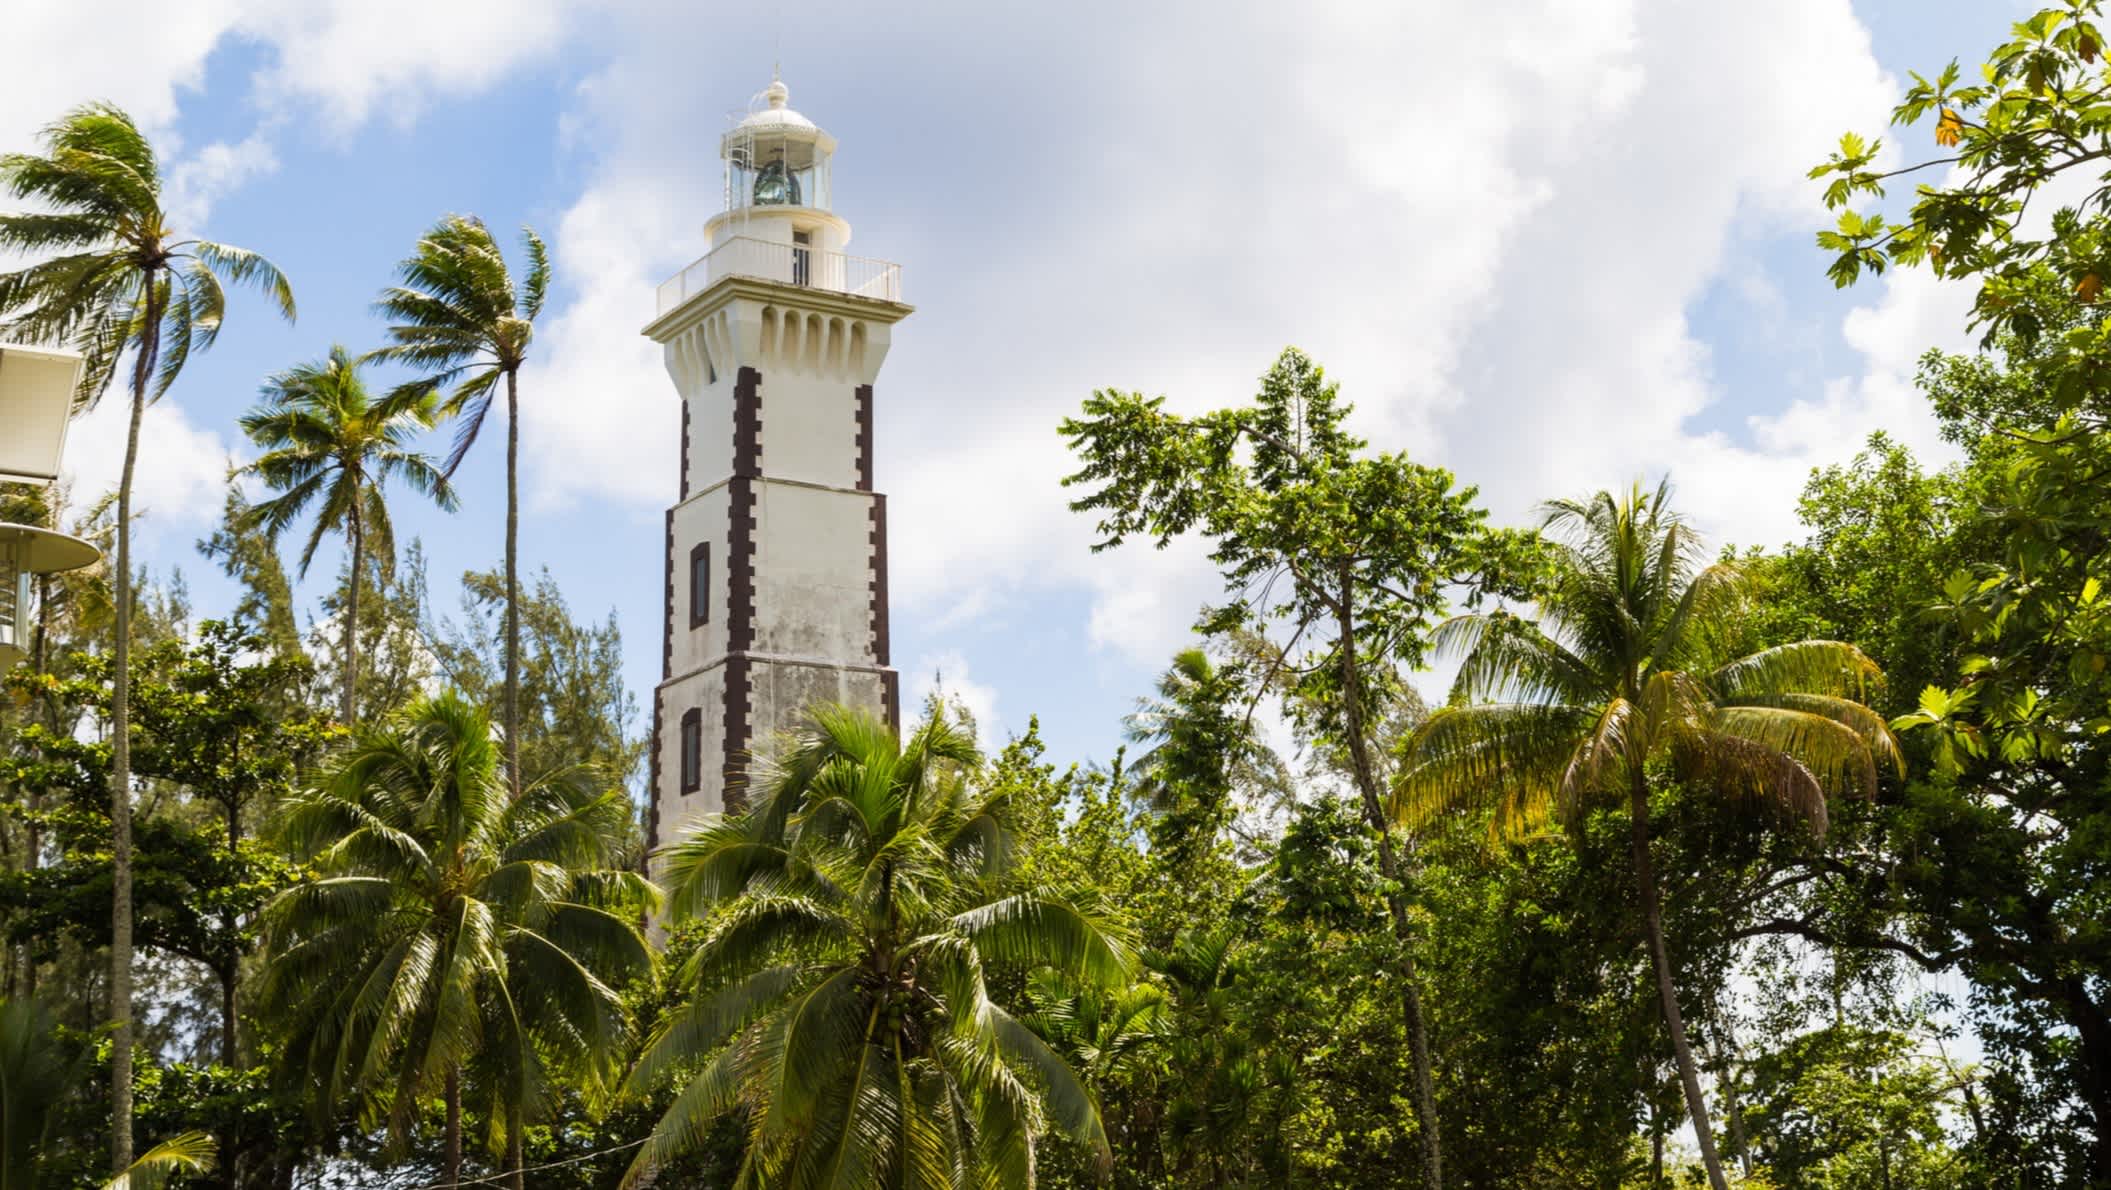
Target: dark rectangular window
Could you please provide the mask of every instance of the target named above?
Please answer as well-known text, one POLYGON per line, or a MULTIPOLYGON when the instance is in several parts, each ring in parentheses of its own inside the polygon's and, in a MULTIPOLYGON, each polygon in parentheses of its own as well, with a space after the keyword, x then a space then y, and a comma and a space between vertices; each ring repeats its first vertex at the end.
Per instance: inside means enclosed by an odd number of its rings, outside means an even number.
POLYGON ((681 792, 691 794, 701 788, 701 711, 693 708, 684 713, 680 723, 679 738, 679 765, 681 792))
POLYGON ((708 622, 710 598, 710 570, 709 543, 704 543, 693 547, 690 556, 689 620, 692 630, 708 622))

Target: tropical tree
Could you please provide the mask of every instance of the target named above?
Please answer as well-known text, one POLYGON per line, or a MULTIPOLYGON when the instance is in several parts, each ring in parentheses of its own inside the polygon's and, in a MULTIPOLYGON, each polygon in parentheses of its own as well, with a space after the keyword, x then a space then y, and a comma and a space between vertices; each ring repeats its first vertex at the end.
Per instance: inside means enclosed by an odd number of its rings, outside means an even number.
POLYGON ((682 1073, 685 1083, 633 1162, 625 1186, 641 1185, 661 1163, 699 1143, 710 1120, 745 1107, 748 1143, 738 1184, 777 1187, 1032 1187, 1035 1139, 1048 1122, 1107 1156, 1098 1106, 1070 1066, 992 995, 998 974, 1051 969, 1083 988, 1110 989, 1126 984, 1133 961, 1125 938, 1084 903, 1016 877, 1009 793, 984 793, 974 779, 980 760, 969 737, 936 713, 904 745, 887 725, 867 713, 822 707, 761 785, 768 793, 747 813, 708 824, 664 855, 675 921, 711 914, 711 932, 680 973, 683 1002, 658 1025, 629 1081, 642 1091, 682 1073))
POLYGON ((445 1180, 460 1182, 464 1073, 480 1079, 518 1187, 523 1126, 552 1103, 560 1074, 588 1092, 605 1084, 627 1025, 617 987, 650 969, 651 955, 635 923, 653 896, 641 877, 609 866, 630 814, 622 791, 594 792, 577 782, 544 778, 511 797, 487 715, 458 696, 445 694, 415 702, 384 729, 368 733, 325 784, 294 803, 283 826, 285 842, 315 865, 318 879, 282 894, 271 906, 268 927, 275 957, 264 979, 265 1010, 286 1023, 285 1060, 322 1120, 354 1097, 400 1141, 433 1090, 445 1100, 445 1180))
POLYGON ((1104 389, 1060 425, 1082 465, 1062 482, 1087 489, 1070 507, 1098 516, 1096 552, 1141 536, 1161 546, 1190 532, 1208 539, 1227 590, 1225 604, 1206 610, 1200 628, 1210 634, 1266 638, 1273 655, 1259 680, 1282 689, 1292 718, 1340 755, 1376 840, 1398 947, 1394 982, 1417 1076, 1411 1094, 1425 1179, 1442 1190, 1444 1155, 1435 1097, 1434 1068, 1415 950, 1418 927, 1409 886, 1415 863, 1409 842, 1394 836, 1385 808, 1388 752, 1375 744, 1404 694, 1398 671, 1419 664, 1455 581, 1481 581, 1522 561, 1529 542, 1487 529, 1472 488, 1458 489, 1450 472, 1415 462, 1402 453, 1370 454, 1345 424, 1352 409, 1315 361, 1293 347, 1280 353, 1251 404, 1186 416, 1166 412, 1164 399, 1104 389))
POLYGON ((129 352, 130 409, 116 520, 114 675, 111 782, 114 868, 110 1000, 115 1056, 112 1075, 112 1170, 122 1174, 132 1163, 132 998, 131 845, 128 651, 132 612, 130 534, 132 488, 144 408, 167 391, 194 351, 210 347, 220 331, 225 309, 224 281, 253 285, 264 291, 288 321, 295 315, 293 294, 285 278, 266 258, 244 249, 184 235, 169 225, 155 152, 129 116, 111 105, 91 104, 76 109, 43 131, 44 153, 0 156, 0 188, 36 209, 0 216, 0 251, 30 255, 36 262, 0 277, 0 337, 71 345, 85 357, 76 408, 92 407, 106 390, 129 352))
POLYGON ((384 291, 376 307, 389 321, 389 345, 374 353, 374 358, 405 364, 427 373, 406 387, 417 391, 452 387, 440 411, 460 424, 442 470, 450 478, 476 440, 501 381, 504 385, 507 416, 505 567, 505 636, 506 678, 503 710, 508 777, 517 793, 522 783, 519 758, 520 606, 518 567, 518 380, 550 283, 550 265, 544 242, 529 228, 522 229, 529 270, 516 282, 490 230, 475 217, 448 215, 427 232, 414 254, 399 265, 401 284, 384 291))
POLYGON ((1125 719, 1125 735, 1141 750, 1130 766, 1137 777, 1135 793, 1152 810, 1151 841, 1173 869, 1185 868, 1221 845, 1222 837, 1242 809, 1234 795, 1271 777, 1280 780, 1280 763, 1260 740, 1245 710, 1251 706, 1242 667, 1215 665, 1201 647, 1180 650, 1158 680, 1155 698, 1140 699, 1134 712, 1125 719))
POLYGON ((400 480, 450 512, 458 505, 454 489, 427 456, 408 447, 417 434, 432 426, 438 403, 431 389, 400 388, 376 400, 369 395, 356 362, 342 346, 335 346, 325 360, 304 364, 271 377, 264 387, 266 402, 240 419, 245 433, 265 453, 246 468, 279 494, 249 507, 246 518, 276 537, 320 499, 315 521, 300 555, 298 573, 304 579, 325 532, 344 534, 350 558, 342 629, 341 718, 348 726, 356 722, 358 596, 370 553, 386 575, 394 561, 393 528, 384 489, 389 480, 400 480))
POLYGON ((1419 825, 1444 814, 1492 806, 1496 831, 1513 838, 1553 820, 1576 826, 1595 805, 1626 800, 1632 860, 1661 1007, 1704 1165, 1716 1190, 1726 1186, 1674 984, 1649 844, 1652 777, 1657 771, 1736 804, 1763 806, 1825 830, 1827 793, 1874 795, 1879 766, 1902 767, 1890 729, 1862 700, 1880 673, 1857 648, 1816 639, 1733 656, 1745 580, 1734 562, 1702 566, 1701 541, 1670 508, 1668 483, 1656 489, 1548 504, 1549 572, 1536 624, 1505 611, 1457 616, 1439 628, 1438 649, 1463 661, 1449 705, 1431 715, 1406 744, 1408 765, 1396 783, 1394 809, 1402 821, 1419 825))

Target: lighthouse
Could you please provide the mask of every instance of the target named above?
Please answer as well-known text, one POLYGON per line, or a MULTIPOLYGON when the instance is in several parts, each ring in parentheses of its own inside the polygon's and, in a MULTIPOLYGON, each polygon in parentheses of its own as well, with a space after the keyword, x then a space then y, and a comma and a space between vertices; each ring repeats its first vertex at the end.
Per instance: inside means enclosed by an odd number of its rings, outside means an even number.
POLYGON ((899 265, 848 255, 851 227, 834 209, 831 170, 836 141, 788 104, 788 88, 775 79, 720 139, 724 184, 721 209, 703 226, 709 250, 658 289, 656 316, 643 332, 660 344, 682 408, 678 499, 666 513, 663 678, 655 690, 648 845, 657 849, 703 815, 743 808, 752 759, 817 703, 865 706, 899 728, 899 689, 889 650, 886 500, 874 487, 875 384, 895 324, 912 311, 901 300, 899 265))

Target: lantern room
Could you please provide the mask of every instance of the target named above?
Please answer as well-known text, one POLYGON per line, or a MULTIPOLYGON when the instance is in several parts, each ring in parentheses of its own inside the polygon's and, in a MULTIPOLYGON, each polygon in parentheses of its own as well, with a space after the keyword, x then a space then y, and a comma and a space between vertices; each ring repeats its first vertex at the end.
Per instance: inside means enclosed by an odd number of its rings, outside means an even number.
POLYGON ((714 247, 738 238, 811 251, 841 252, 849 239, 849 225, 832 212, 831 163, 837 141, 788 104, 789 90, 779 78, 774 80, 733 123, 720 142, 725 174, 723 208, 705 227, 714 247))

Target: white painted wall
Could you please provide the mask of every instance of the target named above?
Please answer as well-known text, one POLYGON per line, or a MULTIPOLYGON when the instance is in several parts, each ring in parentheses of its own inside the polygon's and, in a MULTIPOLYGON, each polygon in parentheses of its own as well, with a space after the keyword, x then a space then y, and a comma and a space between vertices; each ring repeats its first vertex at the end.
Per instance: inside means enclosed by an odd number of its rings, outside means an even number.
MULTIPOLYGON (((873 663, 870 608, 872 564, 869 511, 874 497, 864 493, 822 489, 766 481, 758 485, 756 546, 756 649, 762 653, 854 664, 873 663)), ((771 470, 765 450, 765 471, 771 470)))

